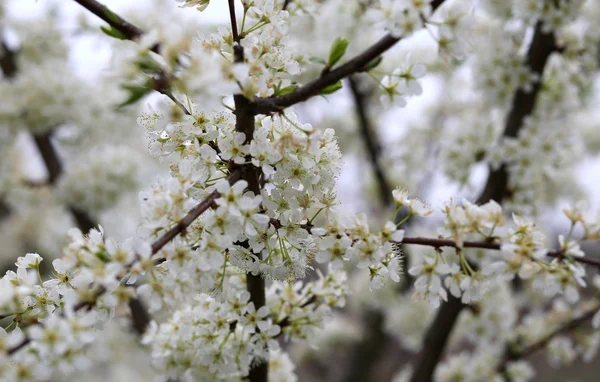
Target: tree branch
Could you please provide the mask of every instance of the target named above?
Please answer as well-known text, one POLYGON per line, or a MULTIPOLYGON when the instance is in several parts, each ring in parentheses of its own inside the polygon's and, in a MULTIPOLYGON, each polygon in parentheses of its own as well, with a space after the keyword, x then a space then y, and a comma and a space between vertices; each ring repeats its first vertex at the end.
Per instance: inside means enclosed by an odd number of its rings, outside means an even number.
POLYGON ((595 314, 599 311, 600 307, 596 304, 594 308, 588 310, 579 316, 560 326, 537 341, 522 348, 517 350, 511 349, 511 347, 507 346, 505 353, 497 368, 498 372, 501 373, 505 371, 509 363, 520 359, 525 358, 542 349, 554 338, 559 335, 569 333, 593 318, 595 314))
MULTIPOLYGON (((141 29, 125 20, 121 17, 112 11, 106 6, 94 0, 73 0, 107 23, 116 30, 122 33, 128 40, 136 40, 142 36, 145 32, 141 29)), ((156 46, 156 49, 151 49, 158 53, 158 46, 156 46)))
MULTIPOLYGON (((13 78, 17 72, 16 59, 16 53, 9 48, 5 41, 0 39, 0 68, 2 71, 4 78, 9 79, 13 78)), ((9 205, 3 198, 0 194, 0 220, 1 220, 11 214, 11 209, 9 205)))
MULTIPOLYGON (((388 34, 374 44, 358 55, 336 69, 332 70, 288 94, 276 97, 260 98, 256 98, 253 104, 256 114, 269 114, 275 112, 279 112, 285 108, 307 100, 316 95, 320 94, 321 90, 355 73, 364 71, 370 62, 394 46, 402 38, 396 38, 388 34)), ((435 11, 445 0, 436 0, 431 3, 432 11, 435 11)))
MULTIPOLYGON (((535 32, 527 56, 527 65, 532 73, 539 76, 539 81, 535 82, 529 92, 519 88, 513 98, 512 106, 507 118, 503 135, 506 137, 516 137, 523 125, 525 118, 533 113, 540 88, 544 69, 550 55, 558 49, 555 38, 553 33, 544 33, 542 30, 542 23, 538 22, 535 27, 535 32)), ((477 202, 479 204, 484 204, 490 200, 494 200, 500 203, 505 196, 510 195, 510 190, 508 190, 508 174, 505 164, 497 170, 490 169, 490 174, 483 192, 477 202)))
MULTIPOLYGON (((234 94, 234 99, 236 122, 236 131, 245 134, 245 144, 249 144, 252 140, 255 127, 255 114, 249 100, 241 94, 234 94)), ((247 289, 250 294, 250 300, 254 305, 257 310, 266 305, 265 281, 260 274, 255 275, 251 273, 246 273, 246 283, 247 289)), ((244 62, 244 51, 240 43, 242 37, 238 35, 234 0, 229 0, 229 11, 234 44, 233 43, 234 59, 235 64, 244 62)), ((242 174, 241 178, 248 182, 248 190, 252 192, 256 195, 260 195, 261 188, 259 180, 260 170, 252 165, 244 165, 242 168, 242 174)), ((268 362, 256 359, 250 369, 248 377, 249 381, 254 382, 268 382, 268 362)), ((237 243, 244 247, 248 248, 248 242, 237 243)))
MULTIPOLYGON (((187 214, 181 222, 158 239, 151 246, 153 255, 157 253, 170 241, 179 234, 185 231, 197 217, 210 208, 214 202, 220 195, 218 192, 214 191, 187 214)), ((101 286, 93 301, 89 301, 81 302, 74 307, 74 311, 78 311, 94 305, 98 298, 107 291, 101 286)), ((8 355, 13 355, 32 341, 27 335, 22 342, 9 349, 6 351, 8 355)), ((240 171, 235 171, 227 178, 232 184, 240 178, 240 171)), ((157 259, 156 264, 158 264, 165 261, 167 259, 157 259)), ((130 268, 134 263, 125 268, 130 268)), ((38 325, 40 323, 34 323, 34 325, 38 325)))
MULTIPOLYGON (((416 237, 405 237, 402 242, 402 244, 410 244, 430 246, 435 248, 448 247, 459 248, 453 240, 439 239, 416 237)), ((474 241, 464 241, 462 248, 477 248, 493 250, 500 250, 501 244, 492 242, 480 241, 482 242, 474 241)), ((595 266, 600 268, 600 260, 587 257, 572 257, 573 261, 595 266)), ((546 256, 556 258, 566 258, 564 252, 559 250, 560 251, 551 251, 546 254, 546 256)))
MULTIPOLYGON (((177 236, 185 231, 198 217, 212 206, 215 200, 219 198, 220 194, 216 191, 211 192, 204 200, 191 209, 188 213, 182 220, 182 221, 164 234, 151 245, 153 255, 160 251, 163 247, 177 236)), ((228 178, 229 182, 233 184, 234 183, 241 178, 241 171, 237 170, 231 173, 228 178)))
POLYGON ((235 0, 228 0, 228 5, 230 18, 232 33, 233 40, 236 44, 240 42, 240 35, 239 37, 235 10, 235 0))
POLYGON ((17 71, 16 56, 16 52, 10 49, 4 40, 0 40, 0 68, 2 71, 4 78, 11 79, 16 75, 17 71))
MULTIPOLYGON (((412 375, 410 382, 427 382, 432 380, 432 376, 439 361, 458 316, 464 306, 459 299, 449 295, 448 302, 444 303, 438 312, 424 339, 424 347, 416 364, 415 370, 412 375)), ((513 98, 512 106, 507 118, 504 135, 514 137, 522 127, 524 119, 533 112, 540 87, 539 81, 528 93, 519 88, 513 98)), ((526 64, 533 73, 538 75, 541 81, 546 63, 551 53, 557 49, 554 35, 543 33, 540 21, 536 25, 533 38, 528 51, 526 64)), ((483 204, 491 200, 502 203, 503 198, 508 194, 508 174, 504 165, 498 171, 491 171, 485 187, 476 204, 483 204)))
POLYGON ((353 98, 356 112, 359 123, 359 130, 369 159, 374 171, 379 190, 380 197, 385 207, 391 204, 392 200, 391 198, 392 190, 386 178, 382 167, 379 162, 381 154, 381 146, 368 115, 367 102, 364 92, 360 89, 360 85, 357 78, 350 76, 348 80, 353 98))

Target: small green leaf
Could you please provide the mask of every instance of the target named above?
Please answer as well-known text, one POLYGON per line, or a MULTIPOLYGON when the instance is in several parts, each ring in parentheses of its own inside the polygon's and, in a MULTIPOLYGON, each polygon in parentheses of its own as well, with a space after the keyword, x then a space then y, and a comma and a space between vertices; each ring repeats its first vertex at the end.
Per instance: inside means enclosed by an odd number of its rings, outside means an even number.
POLYGON ((317 57, 311 57, 310 56, 309 61, 318 64, 327 65, 327 63, 323 58, 317 57))
POLYGON ((326 95, 331 94, 337 91, 343 87, 342 82, 340 81, 328 86, 321 90, 320 94, 322 95, 326 95))
POLYGON ((120 21, 120 17, 109 9, 108 7, 104 6, 103 9, 104 14, 107 18, 109 20, 115 23, 119 23, 120 21))
POLYGON ((153 90, 147 86, 127 84, 120 86, 130 94, 127 100, 117 106, 118 108, 122 108, 129 105, 133 104, 151 92, 153 90))
POLYGON ((136 63, 139 69, 143 72, 149 74, 153 74, 160 70, 160 64, 155 60, 151 56, 147 51, 137 57, 136 63))
POLYGON ((112 259, 108 253, 104 251, 100 251, 95 253, 96 257, 105 263, 109 263, 112 259))
POLYGON ((111 37, 123 40, 127 39, 125 35, 121 32, 115 29, 111 26, 107 27, 108 26, 101 26, 100 29, 107 35, 111 37))
POLYGON ((296 90, 298 87, 298 85, 291 85, 281 89, 276 93, 277 96, 281 96, 289 94, 296 90))
POLYGON ((382 63, 383 58, 384 57, 380 56, 370 61, 366 66, 366 71, 368 72, 374 69, 382 63))
POLYGON ((334 66, 342 57, 345 53, 349 43, 348 40, 341 38, 337 38, 334 42, 330 49, 328 62, 327 64, 330 68, 334 66))

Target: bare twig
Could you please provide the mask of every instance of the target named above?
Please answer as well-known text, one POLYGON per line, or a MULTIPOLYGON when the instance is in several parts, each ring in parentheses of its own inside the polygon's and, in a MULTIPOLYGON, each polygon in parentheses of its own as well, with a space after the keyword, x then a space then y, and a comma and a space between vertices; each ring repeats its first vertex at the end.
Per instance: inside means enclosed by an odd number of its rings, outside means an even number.
POLYGON ((351 76, 348 80, 354 101, 355 108, 359 123, 359 131, 370 161, 376 176, 380 196, 385 207, 389 205, 392 201, 391 196, 392 190, 386 178, 382 167, 379 161, 381 154, 381 146, 377 134, 372 125, 368 115, 367 104, 364 93, 360 88, 359 80, 351 76))
POLYGON ((240 42, 240 35, 239 37, 235 10, 235 0, 228 0, 228 4, 232 33, 233 40, 236 44, 240 42))

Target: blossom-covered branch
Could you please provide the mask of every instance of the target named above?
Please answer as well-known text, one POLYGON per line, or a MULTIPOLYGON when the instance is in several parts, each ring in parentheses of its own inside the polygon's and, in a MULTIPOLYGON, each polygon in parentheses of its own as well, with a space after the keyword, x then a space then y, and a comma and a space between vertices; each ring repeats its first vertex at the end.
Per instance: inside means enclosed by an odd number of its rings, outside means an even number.
MULTIPOLYGON (((430 380, 436 367, 457 319, 464 306, 459 299, 451 298, 439 311, 424 340, 424 347, 410 382, 422 382, 430 380)), ((525 65, 539 80, 542 76, 549 57, 556 49, 553 32, 548 33, 542 30, 542 21, 536 23, 534 35, 527 54, 525 65)), ((515 136, 522 127, 525 118, 532 113, 540 87, 538 81, 528 92, 519 87, 515 93, 504 131, 505 136, 515 136)), ((503 199, 507 196, 508 174, 503 166, 499 170, 494 171, 491 169, 483 191, 477 201, 479 205, 492 200, 502 203, 503 199)))
MULTIPOLYGON (((321 75, 320 77, 298 88, 289 94, 274 97, 254 99, 253 106, 254 111, 258 114, 268 114, 277 112, 281 112, 285 108, 307 100, 312 97, 318 95, 324 89, 353 74, 366 71, 369 63, 376 59, 399 42, 403 37, 396 37, 392 34, 387 34, 378 41, 364 51, 337 68, 321 75)), ((444 0, 436 0, 431 2, 431 8, 434 12, 438 7, 444 3, 444 0)))
MULTIPOLYGON (((461 246, 457 245, 455 241, 451 240, 419 237, 405 237, 402 241, 403 244, 407 244, 422 245, 437 248, 447 247, 456 248, 475 248, 495 250, 501 250, 501 244, 491 241, 464 241, 461 246)), ((572 256, 568 258, 573 261, 589 265, 595 266, 600 268, 600 260, 588 256, 580 257, 574 257, 572 256)), ((556 251, 549 251, 545 253, 546 256, 554 258, 563 259, 567 258, 564 250, 560 250, 556 251)))

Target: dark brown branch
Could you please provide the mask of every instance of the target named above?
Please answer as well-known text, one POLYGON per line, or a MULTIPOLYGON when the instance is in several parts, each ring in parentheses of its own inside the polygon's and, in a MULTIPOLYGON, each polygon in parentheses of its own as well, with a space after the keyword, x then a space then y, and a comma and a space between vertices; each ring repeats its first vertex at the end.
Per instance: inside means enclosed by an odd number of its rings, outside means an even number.
MULTIPOLYGON (((2 71, 4 78, 9 79, 13 78, 17 72, 16 59, 16 53, 8 47, 4 40, 0 40, 0 68, 2 71)), ((11 214, 11 209, 8 203, 4 200, 3 195, 0 195, 0 220, 1 220, 11 214)))
POLYGON ((4 78, 11 79, 16 75, 17 71, 16 56, 16 52, 10 49, 4 40, 0 40, 0 68, 2 71, 4 78))
MULTIPOLYGON (((251 109, 249 100, 240 94, 234 95, 236 122, 236 130, 245 134, 247 144, 253 139, 254 126, 254 115, 251 109)), ((265 286, 265 282, 261 275, 254 275, 247 272, 246 277, 247 290, 250 292, 250 300, 254 305, 257 310, 266 304, 265 286)), ((248 182, 248 189, 256 195, 260 195, 260 185, 259 181, 260 169, 253 166, 245 166, 242 178, 248 182)), ((268 362, 261 361, 251 367, 248 378, 252 382, 268 382, 268 362)), ((241 245, 247 245, 246 242, 241 245)))
POLYGON ((282 10, 287 10, 287 9, 291 2, 291 0, 285 0, 283 6, 282 5, 282 10))
MULTIPOLYGON (((62 174, 63 170, 61 161, 55 149, 51 140, 51 132, 42 135, 34 137, 35 142, 42 157, 48 172, 48 183, 53 186, 62 174)), ((144 308, 142 303, 136 298, 130 300, 130 310, 132 314, 132 319, 133 327, 139 335, 143 334, 150 321, 150 316, 144 308)), ((97 225, 87 212, 73 206, 67 206, 75 220, 78 228, 85 233, 96 227, 97 225)))
POLYGON ((233 41, 236 43, 240 43, 240 35, 239 37, 235 10, 235 0, 228 0, 229 12, 231 25, 233 41))
MULTIPOLYGON (((236 131, 244 133, 245 137, 245 143, 248 144, 252 141, 255 127, 255 113, 249 100, 241 94, 235 94, 234 98, 236 122, 236 131)), ((257 310, 266 304, 265 282, 260 274, 256 275, 247 272, 246 277, 246 285, 250 295, 250 300, 254 305, 257 310)), ((234 53, 234 62, 239 63, 244 62, 244 52, 242 47, 239 43, 241 38, 238 34, 235 10, 234 0, 229 0, 229 11, 234 43, 233 47, 234 53)), ((259 180, 260 170, 253 166, 247 166, 242 167, 243 171, 241 178, 248 182, 248 190, 253 192, 256 195, 260 195, 261 188, 259 180)), ((248 377, 250 382, 268 382, 268 362, 254 359, 248 377)), ((248 247, 248 242, 238 243, 244 247, 248 247)))
POLYGON ((593 317, 598 311, 600 307, 596 306, 568 322, 560 326, 539 340, 520 349, 516 350, 508 346, 502 359, 499 364, 497 369, 499 373, 504 372, 509 363, 520 359, 525 358, 542 349, 554 338, 559 335, 565 334, 574 330, 593 318, 593 317))
POLYGON ((52 132, 49 132, 42 135, 38 135, 34 136, 34 140, 39 152, 42 157, 44 163, 48 173, 48 183, 51 185, 55 185, 59 177, 62 175, 63 169, 62 163, 51 139, 52 132))
MULTIPOLYGON (((181 222, 165 233, 152 244, 152 254, 158 253, 163 247, 177 236, 185 231, 197 218, 214 204, 214 201, 220 197, 220 194, 216 191, 211 192, 204 200, 191 209, 181 222)), ((235 170, 229 175, 228 180, 232 184, 241 178, 241 170, 235 170)))
MULTIPOLYGON (((506 137, 516 137, 523 125, 525 118, 533 113, 538 95, 545 66, 550 56, 557 48, 555 37, 553 33, 544 33, 542 30, 542 23, 538 22, 535 28, 535 32, 527 56, 527 65, 534 75, 539 76, 539 81, 535 82, 529 92, 522 89, 518 89, 513 99, 512 106, 508 115, 503 135, 506 137)), ((477 202, 479 204, 483 204, 491 200, 499 202, 511 192, 508 189, 508 175, 506 166, 502 165, 498 170, 490 170, 490 174, 482 194, 477 202)))
POLYGON ((368 115, 368 104, 365 93, 360 89, 360 85, 357 78, 350 76, 348 80, 354 101, 355 108, 359 123, 359 131, 375 174, 379 189, 379 193, 384 206, 390 205, 392 201, 391 196, 392 190, 386 178, 382 167, 379 161, 381 154, 381 146, 375 130, 374 130, 368 115))
MULTIPOLYGON (((356 382, 369 380, 373 366, 380 357, 384 348, 383 343, 388 339, 382 327, 385 317, 380 310, 370 308, 363 313, 363 330, 364 334, 360 340, 349 349, 351 356, 343 381, 350 382, 356 382)), ((360 79, 356 76, 350 76, 348 79, 358 121, 359 132, 375 175, 383 208, 388 207, 392 201, 392 190, 386 178, 382 167, 379 162, 381 154, 381 146, 368 114, 368 96, 361 87, 360 79)))
MULTIPOLYGON (((254 103, 254 107, 257 114, 268 114, 281 111, 285 108, 307 100, 308 99, 319 94, 325 88, 355 73, 361 72, 365 71, 367 65, 375 59, 398 43, 402 39, 393 37, 389 34, 387 34, 373 45, 341 66, 322 75, 318 78, 298 88, 289 94, 275 97, 261 98, 257 98, 254 103)), ((435 11, 445 0, 437 0, 432 2, 432 10, 435 11)))
MULTIPOLYGON (((453 240, 425 238, 421 237, 405 237, 402 242, 402 244, 409 244, 430 246, 437 248, 446 247, 459 248, 453 240)), ((500 250, 501 245, 498 243, 482 241, 464 241, 462 248, 477 248, 495 250, 500 250)), ((600 260, 588 257, 572 257, 573 261, 595 266, 600 268, 600 260)), ((563 251, 549 251, 545 256, 556 258, 566 258, 563 251)))
POLYGON ((128 40, 136 40, 144 34, 143 30, 125 20, 121 17, 113 12, 106 6, 94 0, 73 0, 110 25, 112 27, 122 33, 128 40))
MULTIPOLYGON (((459 299, 449 295, 448 302, 442 305, 425 336, 423 349, 420 354, 410 382, 428 382, 432 380, 432 376, 439 361, 458 316, 464 306, 459 299)), ((541 83, 537 82, 529 93, 521 89, 517 89, 505 126, 504 135, 514 137, 522 127, 524 119, 533 112, 541 83)), ((541 81, 545 66, 550 55, 557 48, 553 34, 547 34, 542 31, 541 23, 537 23, 534 35, 528 51, 526 64, 534 74, 538 75, 541 81)), ((483 204, 491 200, 496 200, 499 204, 508 194, 508 174, 504 165, 499 170, 491 171, 483 191, 476 204, 483 204)))
MULTIPOLYGON (((152 254, 156 254, 166 244, 180 233, 184 232, 186 228, 190 226, 193 221, 204 212, 213 205, 214 201, 221 195, 216 191, 212 193, 187 214, 180 224, 170 230, 154 242, 151 247, 152 249, 152 254)), ((93 300, 81 302, 74 307, 75 312, 76 311, 89 308, 93 306, 98 298, 106 291, 103 287, 100 287, 93 300)), ((22 342, 7 350, 7 354, 11 355, 17 352, 31 342, 30 337, 26 336, 22 342)), ((240 178, 240 171, 235 171, 227 178, 232 184, 240 178)), ((132 311, 138 307, 134 302, 135 307, 131 307, 132 311)), ((160 259, 157 263, 164 262, 165 259, 160 259)), ((140 323, 134 322, 136 329, 140 323)), ((143 324, 145 329, 147 324, 143 324)))

